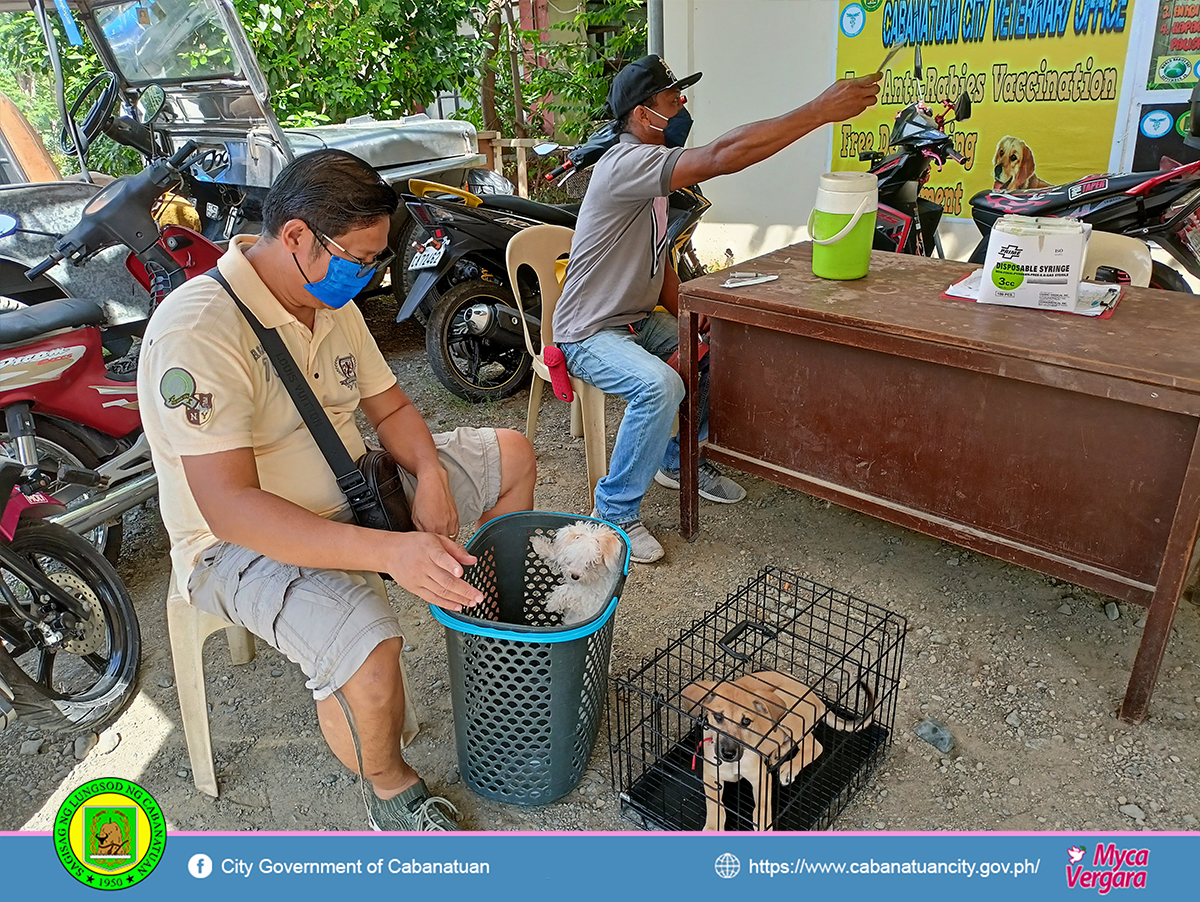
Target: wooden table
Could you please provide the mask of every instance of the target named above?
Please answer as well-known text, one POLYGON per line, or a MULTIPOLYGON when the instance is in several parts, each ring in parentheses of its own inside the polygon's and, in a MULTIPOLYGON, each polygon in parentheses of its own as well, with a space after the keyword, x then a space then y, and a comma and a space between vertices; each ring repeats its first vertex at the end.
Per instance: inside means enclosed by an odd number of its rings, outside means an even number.
MULTIPOLYGON (((1128 288, 1111 320, 942 299, 944 288, 971 269, 968 264, 875 252, 868 277, 852 282, 824 281, 811 275, 811 246, 796 245, 738 265, 738 270, 779 274, 775 281, 736 290, 721 289, 722 273, 687 282, 680 290, 681 373, 694 390, 696 321, 700 314, 711 319, 710 436, 703 450, 707 458, 914 530, 1150 608, 1121 712, 1122 719, 1136 724, 1145 717, 1180 596, 1193 570, 1200 506, 1200 299, 1168 292, 1128 288)), ((682 460, 681 533, 692 540, 698 530, 696 392, 692 389, 681 412, 682 460)))

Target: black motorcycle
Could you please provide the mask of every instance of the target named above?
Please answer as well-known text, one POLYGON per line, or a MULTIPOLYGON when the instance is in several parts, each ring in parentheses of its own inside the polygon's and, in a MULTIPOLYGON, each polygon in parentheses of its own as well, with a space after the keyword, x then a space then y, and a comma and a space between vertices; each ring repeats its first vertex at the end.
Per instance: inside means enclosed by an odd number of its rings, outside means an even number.
POLYGON ((907 254, 932 256, 937 244, 936 234, 944 211, 941 205, 920 196, 920 190, 928 182, 934 164, 940 170, 950 159, 962 165, 967 159, 954 147, 954 138, 944 130, 948 121, 963 122, 971 115, 971 99, 965 92, 953 103, 947 100, 940 101, 942 112, 935 114, 921 97, 923 75, 920 46, 915 49, 914 76, 918 86, 918 100, 902 109, 897 115, 890 132, 889 147, 896 149, 888 153, 869 151, 860 154, 859 159, 870 163, 870 172, 878 177, 878 207, 873 245, 875 249, 907 254))
MULTIPOLYGON (((970 258, 973 263, 983 264, 992 227, 1000 216, 1010 214, 1029 216, 1068 217, 1090 223, 1095 230, 1125 235, 1156 244, 1168 252, 1191 275, 1200 278, 1200 261, 1196 249, 1200 244, 1200 161, 1184 164, 1164 159, 1164 169, 1154 172, 1091 175, 1066 184, 1021 191, 983 191, 971 198, 972 216, 983 237, 970 258)), ((1165 263, 1157 260, 1153 263, 1149 287, 1191 293, 1191 289, 1181 274, 1165 263)))
MULTIPOLYGON (((509 195, 478 195, 441 185, 423 184, 403 199, 415 222, 431 236, 414 250, 407 269, 416 273, 412 288, 396 319, 398 323, 426 309, 426 347, 432 370, 441 383, 454 394, 471 402, 498 400, 510 396, 523 386, 532 367, 505 260, 508 241, 521 229, 545 223, 575 228, 579 204, 548 205, 509 195)), ((682 281, 703 273, 689 240, 702 214, 710 205, 697 186, 673 192, 669 198, 668 234, 675 266, 682 281)), ((568 152, 566 161, 546 178, 560 181, 592 166, 619 137, 610 123, 582 144, 568 152)), ((516 277, 522 306, 532 335, 540 334, 540 298, 533 274, 526 272, 516 277)))

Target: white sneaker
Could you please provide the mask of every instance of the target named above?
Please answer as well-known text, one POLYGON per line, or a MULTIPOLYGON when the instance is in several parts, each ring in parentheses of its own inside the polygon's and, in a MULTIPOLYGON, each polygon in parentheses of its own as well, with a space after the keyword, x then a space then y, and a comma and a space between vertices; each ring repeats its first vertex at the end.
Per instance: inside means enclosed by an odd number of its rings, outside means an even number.
MULTIPOLYGON (((659 560, 664 557, 665 552, 662 546, 652 535, 640 520, 627 524, 617 524, 628 536, 630 544, 630 560, 635 563, 651 563, 659 560)), ((592 518, 602 519, 595 508, 591 513, 592 518)))
MULTIPOLYGON (((745 498, 747 491, 731 479, 723 475, 707 460, 701 460, 698 469, 698 492, 701 497, 714 502, 730 504, 739 502, 745 498)), ((655 482, 667 488, 678 490, 680 486, 680 473, 678 469, 659 468, 655 476, 655 482)))

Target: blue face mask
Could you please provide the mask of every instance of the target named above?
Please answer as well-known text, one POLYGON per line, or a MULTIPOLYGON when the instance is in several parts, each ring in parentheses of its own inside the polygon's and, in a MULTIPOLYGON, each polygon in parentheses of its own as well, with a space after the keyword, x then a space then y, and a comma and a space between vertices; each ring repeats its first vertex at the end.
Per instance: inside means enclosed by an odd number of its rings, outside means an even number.
POLYGON ((326 276, 316 282, 309 282, 294 253, 293 258, 306 281, 305 288, 315 298, 332 309, 339 309, 344 306, 366 287, 374 275, 374 270, 360 276, 362 266, 329 252, 330 260, 326 276))
POLYGON ((665 147, 681 147, 685 145, 693 123, 692 118, 686 108, 682 108, 673 116, 669 118, 648 107, 646 108, 652 113, 667 122, 665 128, 651 127, 663 132, 665 147))

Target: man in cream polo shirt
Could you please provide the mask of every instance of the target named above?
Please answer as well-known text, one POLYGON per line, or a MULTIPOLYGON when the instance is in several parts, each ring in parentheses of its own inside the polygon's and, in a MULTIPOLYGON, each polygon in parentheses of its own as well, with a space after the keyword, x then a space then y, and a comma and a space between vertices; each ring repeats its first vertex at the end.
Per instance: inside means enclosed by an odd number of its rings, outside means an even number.
POLYGON ((265 198, 263 237, 237 236, 218 267, 238 299, 268 328, 276 328, 354 459, 366 450, 354 418, 359 407, 403 470, 417 532, 394 533, 357 527, 325 459, 247 322, 226 290, 213 278, 198 277, 168 296, 145 332, 138 377, 139 402, 160 482, 160 508, 170 536, 174 579, 193 605, 244 626, 299 664, 314 695, 321 730, 335 756, 357 773, 360 746, 363 774, 374 787, 369 804, 371 825, 382 830, 456 830, 451 803, 431 794, 400 753, 406 711, 399 626, 377 573, 383 572, 426 601, 455 611, 478 604, 483 595, 460 578, 473 558, 454 542, 461 523, 481 523, 497 515, 532 508, 536 464, 525 436, 511 430, 469 429, 433 436, 393 375, 351 298, 392 258, 386 242, 397 196, 369 165, 346 152, 326 150, 302 156, 285 168, 265 198))

